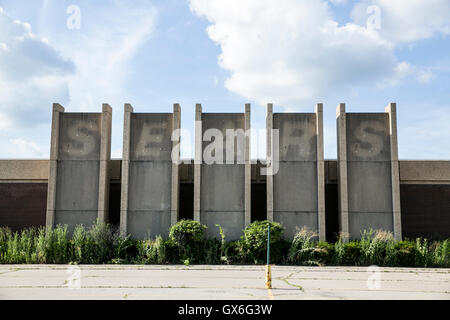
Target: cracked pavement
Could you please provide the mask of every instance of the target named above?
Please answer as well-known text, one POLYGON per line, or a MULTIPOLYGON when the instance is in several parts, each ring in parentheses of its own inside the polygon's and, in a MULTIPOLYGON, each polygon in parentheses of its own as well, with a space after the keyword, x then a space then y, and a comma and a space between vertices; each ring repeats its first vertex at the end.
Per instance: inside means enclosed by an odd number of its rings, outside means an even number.
POLYGON ((46 300, 63 299, 166 299, 170 300, 183 299, 245 300, 270 299, 403 299, 435 299, 450 300, 450 269, 394 268, 380 267, 375 274, 366 267, 316 267, 272 266, 272 290, 265 289, 265 266, 187 266, 121 265, 82 265, 78 266, 60 265, 0 265, 0 299, 42 299, 46 300))

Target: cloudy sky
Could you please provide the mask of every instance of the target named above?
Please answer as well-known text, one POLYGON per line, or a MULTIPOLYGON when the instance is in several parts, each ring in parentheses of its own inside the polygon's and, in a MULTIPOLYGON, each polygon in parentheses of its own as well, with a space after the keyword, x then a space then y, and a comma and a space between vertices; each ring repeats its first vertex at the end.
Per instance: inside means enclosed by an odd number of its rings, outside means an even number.
MULTIPOLYGON (((182 128, 193 130, 195 103, 202 103, 204 112, 243 112, 245 103, 252 103, 252 128, 263 129, 265 125, 265 104, 272 102, 276 112, 312 112, 316 103, 324 103, 326 158, 336 158, 335 110, 338 103, 346 102, 348 112, 382 112, 389 102, 396 102, 398 110, 399 154, 401 159, 450 159, 450 0, 328 0, 132 0, 69 0, 0 0, 0 158, 49 158, 51 107, 53 102, 61 103, 68 111, 100 112, 102 103, 109 103, 113 108, 113 157, 121 158, 123 103, 131 103, 137 112, 171 112, 173 103, 180 103, 182 110, 182 128)), ((182 148, 184 157, 189 157, 189 142, 185 138, 182 148)), ((262 157, 264 150, 253 148, 252 157, 262 157)))

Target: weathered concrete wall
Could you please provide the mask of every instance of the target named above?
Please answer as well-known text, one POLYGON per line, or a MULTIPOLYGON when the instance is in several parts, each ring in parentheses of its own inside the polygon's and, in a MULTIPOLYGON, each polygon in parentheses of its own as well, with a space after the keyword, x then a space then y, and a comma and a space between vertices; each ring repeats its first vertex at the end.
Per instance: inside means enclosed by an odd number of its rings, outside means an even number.
MULTIPOLYGON (((129 116, 129 122, 124 124, 124 152, 128 152, 124 157, 122 165, 122 195, 123 205, 121 227, 122 231, 136 239, 153 238, 158 235, 167 236, 171 223, 172 201, 172 134, 174 127, 174 113, 133 113, 128 110, 129 116)), ((128 117, 126 109, 124 116, 128 117)))
POLYGON ((201 132, 201 136, 197 135, 196 142, 202 144, 201 154, 215 143, 214 138, 210 141, 200 142, 200 138, 204 136, 205 132, 210 129, 218 130, 223 136, 222 146, 216 145, 215 152, 210 153, 213 157, 222 154, 223 163, 206 163, 205 159, 201 158, 201 164, 197 169, 197 183, 200 190, 193 194, 198 199, 194 199, 194 217, 207 226, 207 236, 220 238, 219 230, 216 224, 220 225, 223 229, 228 240, 236 240, 241 236, 246 224, 250 223, 250 177, 246 178, 247 165, 250 173, 250 163, 238 163, 239 155, 243 155, 244 162, 249 159, 248 150, 248 143, 244 135, 240 143, 236 137, 232 154, 234 164, 226 164, 227 156, 227 145, 225 139, 227 129, 240 129, 244 132, 249 125, 246 121, 246 114, 228 113, 201 113, 201 120, 201 132))
POLYGON ((388 113, 346 113, 341 108, 338 120, 339 165, 340 201, 341 199, 340 217, 341 232, 347 233, 351 239, 359 239, 362 230, 379 229, 395 232, 394 223, 394 202, 391 143, 390 124, 390 118, 388 113))
MULTIPOLYGON (((285 228, 285 237, 292 240, 297 232, 304 227, 315 232, 319 235, 319 183, 324 191, 324 175, 319 180, 318 171, 318 130, 317 121, 319 116, 315 113, 273 113, 273 129, 278 130, 279 140, 277 151, 273 140, 271 143, 272 147, 271 154, 278 152, 279 164, 278 172, 272 178, 273 183, 268 182, 268 192, 272 192, 273 212, 273 220, 282 223, 285 228)), ((320 239, 325 240, 325 231, 324 229, 320 239)), ((321 160, 323 164, 323 152, 321 160)))
MULTIPOLYGON (((400 162, 401 192, 402 220, 402 238, 428 237, 437 238, 450 238, 450 161, 405 160, 400 162)), ((45 225, 47 184, 49 160, 0 160, 0 226, 8 226, 15 231, 25 227, 45 225)), ((334 241, 339 231, 338 218, 337 165, 336 160, 326 160, 325 165, 326 197, 326 241, 334 241)), ((266 177, 260 174, 261 163, 252 165, 252 221, 266 219, 266 204, 265 200, 266 190, 266 177)), ((193 188, 194 168, 193 164, 181 164, 180 169, 181 188, 180 193, 180 218, 193 218, 193 188)), ((110 223, 118 226, 120 222, 120 200, 121 160, 112 160, 110 168, 111 185, 109 211, 110 223)))
POLYGON ((108 169, 110 154, 111 120, 111 108, 105 104, 103 108, 103 113, 64 113, 64 109, 56 104, 53 115, 51 157, 50 161, 47 212, 46 220, 48 226, 54 226, 60 224, 67 224, 71 232, 77 224, 82 224, 88 227, 98 218, 102 221, 107 221, 109 181, 108 169))

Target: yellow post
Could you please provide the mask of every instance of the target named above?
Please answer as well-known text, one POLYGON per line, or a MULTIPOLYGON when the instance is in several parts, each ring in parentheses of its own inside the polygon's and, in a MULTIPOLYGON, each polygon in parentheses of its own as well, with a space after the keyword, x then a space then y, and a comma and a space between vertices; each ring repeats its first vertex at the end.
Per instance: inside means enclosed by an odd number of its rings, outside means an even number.
POLYGON ((271 267, 270 265, 266 265, 266 289, 271 289, 272 287, 272 283, 271 278, 272 280, 271 273, 271 267))

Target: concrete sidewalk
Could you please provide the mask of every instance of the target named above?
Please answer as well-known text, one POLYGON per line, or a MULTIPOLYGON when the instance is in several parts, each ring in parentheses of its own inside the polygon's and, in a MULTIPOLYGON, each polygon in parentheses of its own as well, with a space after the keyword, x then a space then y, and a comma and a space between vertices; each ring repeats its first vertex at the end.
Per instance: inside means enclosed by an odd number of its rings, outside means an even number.
POLYGON ((218 300, 241 299, 407 299, 437 299, 450 300, 450 269, 380 268, 373 270, 363 267, 310 267, 272 266, 272 290, 265 290, 265 279, 264 266, 160 266, 138 265, 82 265, 78 266, 56 265, 0 265, 0 299, 170 299, 213 299, 218 300))

